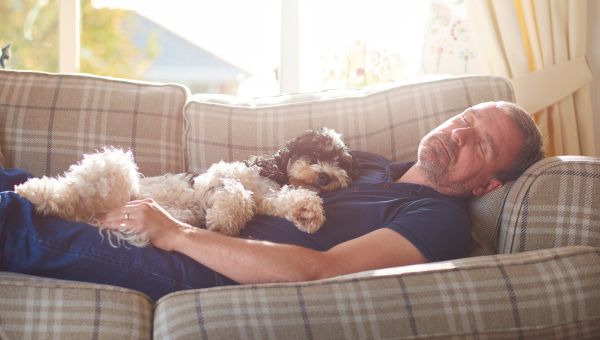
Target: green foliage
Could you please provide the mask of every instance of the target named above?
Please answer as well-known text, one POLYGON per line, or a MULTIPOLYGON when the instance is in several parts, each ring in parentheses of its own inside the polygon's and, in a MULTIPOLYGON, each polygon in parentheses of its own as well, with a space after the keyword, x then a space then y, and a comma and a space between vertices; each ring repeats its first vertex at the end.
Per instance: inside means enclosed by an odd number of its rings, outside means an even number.
POLYGON ((138 78, 158 54, 156 43, 152 41, 148 42, 146 49, 142 50, 135 46, 129 35, 122 32, 134 30, 130 19, 134 12, 128 11, 104 8, 99 9, 91 6, 90 0, 82 0, 81 5, 82 20, 81 53, 80 59, 82 72, 126 78, 138 78))
POLYGON ((9 43, 11 44, 11 59, 7 62, 10 69, 25 69, 54 72, 58 71, 58 1, 22 0, 0 0, 0 11, 3 15, 0 19, 0 45, 4 46, 9 43))
MULTIPOLYGON (((138 78, 158 54, 157 42, 147 41, 147 48, 141 49, 135 46, 128 35, 122 33, 128 29, 132 29, 129 18, 134 14, 130 11, 102 8, 93 8, 91 0, 81 0, 81 43, 80 72, 127 78, 138 78)), ((0 0, 0 23, 3 27, 0 31, 0 47, 11 42, 11 58, 8 62, 9 68, 53 72, 58 72, 58 33, 59 25, 58 20, 59 0, 0 0)))

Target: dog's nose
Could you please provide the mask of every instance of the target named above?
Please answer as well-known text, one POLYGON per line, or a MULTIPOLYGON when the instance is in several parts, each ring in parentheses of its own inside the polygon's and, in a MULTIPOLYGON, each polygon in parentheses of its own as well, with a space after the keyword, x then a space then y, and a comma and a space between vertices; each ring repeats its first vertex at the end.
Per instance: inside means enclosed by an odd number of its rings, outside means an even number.
POLYGON ((330 183, 330 177, 325 173, 319 173, 317 180, 317 184, 320 186, 324 186, 330 183))

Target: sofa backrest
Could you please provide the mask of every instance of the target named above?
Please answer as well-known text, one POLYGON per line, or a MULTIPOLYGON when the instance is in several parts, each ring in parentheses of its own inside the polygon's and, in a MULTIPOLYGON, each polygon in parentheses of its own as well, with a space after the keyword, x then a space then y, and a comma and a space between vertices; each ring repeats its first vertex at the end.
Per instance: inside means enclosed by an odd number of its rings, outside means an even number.
POLYGON ((344 135, 344 139, 351 149, 375 152, 395 161, 415 160, 419 140, 431 129, 470 106, 484 101, 499 100, 514 101, 512 89, 506 79, 489 76, 468 76, 409 84, 393 84, 356 90, 326 91, 247 100, 231 96, 195 95, 186 105, 184 112, 187 125, 185 144, 190 169, 207 169, 212 163, 222 160, 228 161, 245 159, 250 155, 269 154, 290 139, 307 130, 324 126, 335 129, 344 135))
POLYGON ((181 113, 187 98, 187 89, 178 85, 128 81, 88 75, 72 75, 17 71, 0 71, 0 145, 4 158, 3 164, 7 167, 18 167, 26 169, 36 176, 61 174, 72 164, 80 160, 83 154, 111 145, 132 150, 141 171, 147 175, 156 175, 168 172, 184 172, 184 158, 182 144, 183 119, 181 113))

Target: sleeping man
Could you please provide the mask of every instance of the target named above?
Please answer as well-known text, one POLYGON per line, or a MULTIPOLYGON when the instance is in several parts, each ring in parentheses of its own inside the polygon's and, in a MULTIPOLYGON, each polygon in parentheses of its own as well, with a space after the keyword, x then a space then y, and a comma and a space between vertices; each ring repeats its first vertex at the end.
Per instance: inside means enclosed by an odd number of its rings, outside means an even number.
MULTIPOLYGON (((176 290, 211 287, 221 285, 312 280, 360 271, 466 257, 470 249, 470 223, 465 198, 485 194, 520 176, 528 167, 543 157, 542 140, 539 130, 529 115, 519 107, 509 102, 486 102, 471 107, 435 128, 420 141, 416 163, 394 163, 376 154, 357 151, 352 152, 358 161, 358 176, 349 188, 322 194, 326 216, 324 226, 314 234, 303 233, 287 220, 277 217, 259 215, 249 222, 239 237, 232 237, 193 227, 175 219, 150 199, 129 202, 107 214, 102 222, 110 228, 147 233, 152 246, 143 248, 113 248, 92 226, 36 215, 28 202, 11 191, 0 192, 0 270, 50 277, 116 285, 142 291, 154 299, 176 290)), ((11 190, 15 184, 27 179, 26 173, 16 169, 1 171, 0 190, 11 190)))

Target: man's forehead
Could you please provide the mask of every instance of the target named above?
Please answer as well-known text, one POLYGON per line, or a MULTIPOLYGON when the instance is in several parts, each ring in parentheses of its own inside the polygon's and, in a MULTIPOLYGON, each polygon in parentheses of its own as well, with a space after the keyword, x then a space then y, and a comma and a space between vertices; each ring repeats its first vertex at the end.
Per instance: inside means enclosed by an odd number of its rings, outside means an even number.
POLYGON ((481 114, 479 110, 473 107, 468 107, 464 112, 464 114, 470 114, 477 118, 481 118, 481 114))
POLYGON ((496 102, 483 102, 485 103, 480 103, 472 106, 466 109, 465 111, 471 111, 475 112, 479 114, 482 112, 491 112, 502 111, 498 106, 496 102))
POLYGON ((489 101, 487 102, 481 102, 474 105, 472 105, 472 107, 476 107, 480 108, 485 107, 497 107, 499 103, 500 102, 489 101))

